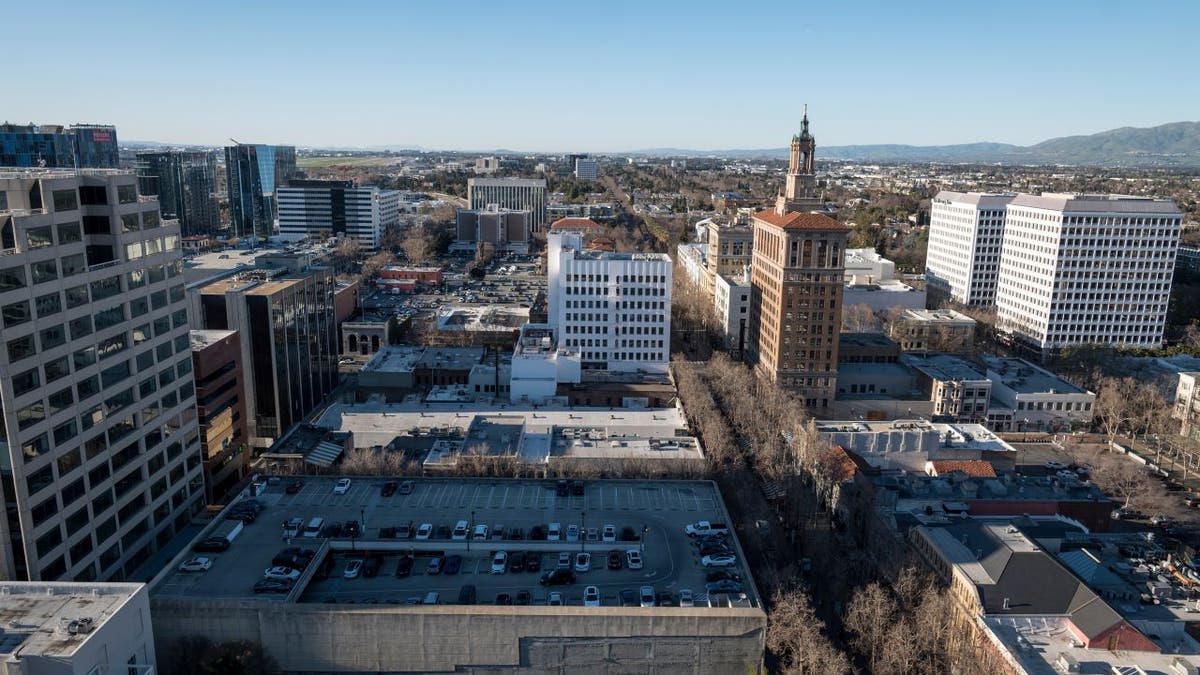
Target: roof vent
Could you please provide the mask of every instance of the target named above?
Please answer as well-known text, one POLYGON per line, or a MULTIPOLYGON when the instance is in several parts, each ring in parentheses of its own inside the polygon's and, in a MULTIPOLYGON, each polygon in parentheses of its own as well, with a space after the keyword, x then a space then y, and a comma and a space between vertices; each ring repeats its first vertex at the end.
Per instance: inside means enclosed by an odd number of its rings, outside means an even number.
POLYGON ((1011 609, 1010 608, 1010 598, 1006 597, 1004 597, 1002 605, 1002 609, 1006 611, 1011 609))

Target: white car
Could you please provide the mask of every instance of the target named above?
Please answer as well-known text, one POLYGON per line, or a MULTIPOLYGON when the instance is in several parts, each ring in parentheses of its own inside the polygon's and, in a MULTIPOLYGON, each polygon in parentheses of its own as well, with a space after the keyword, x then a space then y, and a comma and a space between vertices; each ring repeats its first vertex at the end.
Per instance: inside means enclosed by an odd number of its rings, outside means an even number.
POLYGON ((179 571, 188 572, 204 572, 211 568, 212 560, 206 557, 194 557, 180 564, 179 571))
POLYGON ((505 551, 498 551, 493 556, 490 570, 491 574, 502 574, 506 573, 508 556, 505 551))
POLYGON ((735 565, 737 561, 736 557, 731 554, 715 554, 704 556, 701 560, 701 564, 706 567, 727 567, 735 565))
POLYGON ((429 540, 434 529, 431 523, 423 523, 418 527, 416 534, 415 539, 420 540, 429 540))
POLYGON ((549 523, 547 534, 547 541, 559 541, 561 537, 561 523, 549 523))
POLYGON ((348 562, 343 574, 343 578, 348 579, 354 579, 360 576, 364 561, 360 559, 353 559, 348 562))
POLYGON ((575 555, 574 568, 575 572, 588 572, 590 569, 591 553, 581 552, 575 555))
POLYGON ((572 556, 570 552, 559 552, 558 561, 556 567, 560 569, 570 569, 572 566, 572 556))
POLYGON ((548 594, 548 606, 562 606, 565 604, 563 594, 560 592, 552 592, 548 594))
POLYGON ((644 608, 655 607, 656 605, 655 593, 653 587, 649 586, 644 586, 639 588, 640 606, 644 608))
POLYGON ((601 606, 601 597, 598 587, 593 585, 585 587, 583 597, 583 606, 596 607, 601 606))
POLYGON ((634 548, 626 551, 625 558, 626 556, 626 567, 631 570, 639 570, 643 568, 643 560, 640 552, 634 548))
POLYGON ((579 542, 579 530, 578 526, 574 525, 570 525, 567 529, 566 534, 566 542, 579 542))
POLYGON ((694 607, 694 599, 692 591, 689 589, 681 589, 679 592, 679 599, 680 607, 694 607))
POLYGON ((616 533, 615 526, 611 524, 604 524, 602 532, 602 541, 608 543, 615 542, 617 537, 616 533))
POLYGON ((300 577, 300 571, 284 566, 277 566, 265 569, 264 579, 295 581, 300 577))
POLYGON ((461 520, 456 523, 452 533, 452 540, 461 541, 466 539, 468 535, 468 521, 464 520, 461 520))
POLYGON ((350 488, 351 482, 351 478, 342 478, 336 482, 333 488, 333 493, 339 495, 346 494, 350 488))

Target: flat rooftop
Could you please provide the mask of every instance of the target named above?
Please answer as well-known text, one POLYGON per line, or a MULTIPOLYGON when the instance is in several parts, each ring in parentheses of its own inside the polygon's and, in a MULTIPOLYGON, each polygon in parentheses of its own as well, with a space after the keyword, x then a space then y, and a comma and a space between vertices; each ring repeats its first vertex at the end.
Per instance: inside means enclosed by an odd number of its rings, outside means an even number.
POLYGON ((485 351, 484 347, 432 347, 399 345, 383 347, 360 369, 364 372, 399 373, 410 372, 419 368, 431 368, 468 371, 482 361, 485 351))
MULTIPOLYGON (((715 484, 707 481, 584 481, 582 495, 557 496, 555 480, 395 478, 412 481, 412 493, 382 497, 383 477, 353 478, 346 494, 333 494, 335 477, 301 477, 304 486, 297 494, 285 494, 286 476, 257 498, 267 505, 254 524, 246 525, 226 552, 201 554, 214 560, 208 572, 188 573, 174 570, 191 552, 182 555, 152 583, 153 598, 239 599, 273 602, 405 604, 432 591, 440 593, 442 604, 455 604, 463 584, 475 585, 479 605, 495 604, 497 594, 529 591, 532 604, 546 604, 548 591, 562 591, 568 604, 579 605, 584 585, 598 585, 604 606, 619 606, 619 591, 650 585, 657 591, 691 589, 699 601, 704 600, 707 569, 700 565, 698 551, 684 531, 685 525, 700 520, 731 522, 715 484), (292 594, 254 594, 251 588, 289 541, 282 537, 280 524, 296 517, 306 522, 317 515, 328 523, 364 522, 363 532, 357 537, 298 537, 289 545, 310 548, 334 561, 328 580, 314 581, 309 578, 322 559, 309 566, 292 594), (590 571, 577 573, 578 583, 550 588, 539 586, 537 572, 490 573, 490 556, 497 550, 530 552, 540 557, 542 572, 554 569, 560 552, 592 554, 590 571), (382 568, 376 578, 343 579, 342 573, 347 561, 367 554, 382 558, 382 568), (580 526, 580 541, 530 540, 534 527, 554 524, 580 526), (636 549, 645 557, 643 570, 607 570, 606 553, 636 549), (454 541, 449 534, 459 520, 490 526, 487 541, 454 541), (384 530, 404 524, 434 526, 434 535, 428 540, 383 537, 384 530), (458 574, 427 574, 428 564, 433 556, 461 555, 463 564, 458 574), (411 577, 394 576, 401 556, 415 555, 411 577), (613 525, 618 541, 605 543, 600 535, 605 525, 613 525)), ((739 545, 733 536, 730 543, 740 562, 731 571, 740 574, 751 605, 760 605, 739 545)))
POLYGON ((987 380, 986 376, 966 360, 952 355, 940 354, 921 356, 907 354, 901 357, 902 361, 909 366, 933 379, 941 381, 982 381, 987 380))
POLYGON ((225 339, 237 333, 237 331, 229 330, 189 330, 191 345, 193 349, 201 349, 215 343, 225 339))
POLYGON ((120 611, 146 585, 139 583, 5 582, 0 582, 0 655, 10 655, 19 653, 20 657, 40 656, 70 658, 89 636, 89 630, 79 630, 79 620, 90 620, 93 631, 103 625, 106 620, 120 611), (70 631, 74 621, 75 632, 70 631))
POLYGON ((816 430, 829 440, 868 459, 874 459, 873 455, 895 455, 901 453, 924 453, 935 459, 955 459, 955 451, 1000 452, 1016 453, 1015 449, 981 424, 964 424, 934 423, 921 419, 904 419, 891 421, 816 421, 816 430))
POLYGON ((1023 359, 1001 357, 993 355, 982 355, 981 359, 987 368, 990 379, 999 379, 1003 385, 1019 394, 1057 393, 1062 394, 1085 394, 1084 390, 1032 363, 1023 359))
POLYGON ((902 320, 909 321, 939 323, 960 323, 974 325, 976 322, 971 317, 951 309, 905 309, 902 320))
MULTIPOLYGON (((838 335, 839 347, 839 351, 848 347, 862 347, 883 348, 899 350, 899 345, 893 340, 883 333, 865 332, 857 332, 853 333, 843 332, 838 335)), ((839 370, 843 365, 839 364, 839 370)))

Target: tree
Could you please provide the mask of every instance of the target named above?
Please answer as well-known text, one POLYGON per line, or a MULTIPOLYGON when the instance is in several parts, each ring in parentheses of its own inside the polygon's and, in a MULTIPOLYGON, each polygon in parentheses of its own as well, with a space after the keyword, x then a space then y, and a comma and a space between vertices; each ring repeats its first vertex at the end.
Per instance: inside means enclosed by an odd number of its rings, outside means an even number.
POLYGON ((1146 474, 1144 468, 1124 456, 1108 454, 1103 456, 1093 463, 1091 478, 1105 493, 1119 499, 1124 507, 1144 508, 1149 505, 1143 502, 1156 492, 1156 487, 1146 474))
POLYGON ((400 247, 409 262, 414 265, 422 265, 430 259, 433 253, 430 239, 422 225, 413 225, 401 242, 400 247))
POLYGON ((899 611, 896 601, 890 591, 878 582, 872 582, 855 592, 848 606, 843 622, 846 629, 852 634, 851 643, 867 660, 870 672, 878 673, 882 657, 888 643, 892 638, 899 611))
POLYGON ((279 672, 278 664, 265 650, 261 643, 244 640, 233 640, 217 644, 202 636, 189 636, 177 640, 170 644, 159 659, 159 669, 167 675, 267 675, 279 672))
POLYGON ((838 675, 852 672, 848 657, 835 647, 825 634, 824 622, 816 615, 806 594, 796 587, 776 593, 772 599, 768 620, 766 639, 767 650, 777 659, 779 672, 802 675, 838 675))
POLYGON ((376 276, 381 269, 395 261, 395 256, 388 250, 382 250, 382 251, 368 258, 362 265, 362 279, 368 280, 376 276))
POLYGON ((844 307, 843 314, 842 332, 854 333, 865 332, 879 332, 882 328, 882 324, 878 316, 870 306, 864 303, 860 303, 844 307))
POLYGON ((1132 377, 1117 378, 1097 376, 1093 378, 1098 382, 1094 411, 1111 447, 1117 437, 1123 430, 1132 433, 1159 433, 1165 429, 1170 413, 1170 408, 1158 387, 1148 382, 1142 382, 1132 377))

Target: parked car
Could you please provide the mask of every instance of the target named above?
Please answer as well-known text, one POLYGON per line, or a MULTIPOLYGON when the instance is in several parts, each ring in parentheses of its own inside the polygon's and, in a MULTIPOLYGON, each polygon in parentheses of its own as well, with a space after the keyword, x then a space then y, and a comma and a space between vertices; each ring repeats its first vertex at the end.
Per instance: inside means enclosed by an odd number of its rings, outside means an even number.
POLYGON ((635 529, 627 526, 622 528, 619 537, 619 541, 637 541, 639 537, 635 529))
POLYGON ((291 480, 285 488, 285 494, 296 494, 300 492, 304 485, 304 482, 300 480, 291 480))
POLYGON ((343 579, 354 579, 359 577, 362 572, 364 564, 364 560, 360 559, 353 559, 348 561, 343 573, 343 579))
POLYGON ((585 587, 583 597, 583 605, 586 606, 597 607, 601 605, 601 599, 600 592, 597 586, 590 585, 585 587))
POLYGON ((541 525, 536 525, 531 528, 529 535, 529 540, 534 540, 543 541, 547 539, 546 528, 541 525))
POLYGON ((465 605, 471 605, 475 604, 477 591, 475 585, 471 584, 467 584, 461 587, 458 602, 458 604, 465 605))
POLYGON ((663 607, 673 607, 678 606, 675 596, 670 591, 663 591, 658 593, 658 606, 663 607))
POLYGON ((414 482, 410 480, 407 480, 400 483, 398 490, 399 494, 404 495, 408 495, 412 493, 414 486, 414 482))
POLYGON ((342 524, 334 522, 327 525, 321 530, 321 536, 327 538, 332 538, 342 536, 342 524))
POLYGON ((467 520, 458 520, 453 530, 451 536, 452 540, 461 541, 466 539, 468 535, 468 531, 469 525, 467 520))
POLYGON ((702 557, 701 564, 706 567, 728 567, 737 564, 737 560, 735 556, 731 554, 720 553, 713 555, 706 555, 702 557))
POLYGON ((552 592, 548 594, 547 603, 550 606, 563 606, 565 603, 563 594, 559 592, 552 592))
POLYGON ((500 606, 509 606, 513 604, 512 597, 509 593, 500 593, 496 596, 495 605, 500 606))
POLYGON ((580 552, 575 555, 574 562, 574 568, 575 572, 587 572, 590 570, 591 554, 586 552, 580 552))
POLYGON ((641 586, 639 592, 640 606, 644 608, 655 607, 656 601, 655 592, 652 586, 641 586))
POLYGON ((607 555, 607 568, 610 570, 620 570, 623 566, 623 556, 621 552, 617 550, 610 550, 607 555))
POLYGON ((381 491, 381 497, 387 497, 392 496, 397 490, 398 486, 395 481, 388 481, 383 484, 381 491))
POLYGON ((493 556, 490 570, 491 574, 504 574, 507 570, 507 566, 508 556, 506 551, 498 551, 493 556))
POLYGON ((509 555, 508 566, 508 571, 511 573, 518 573, 525 570, 525 553, 518 551, 509 555))
POLYGON ((623 607, 636 607, 639 603, 637 593, 631 589, 625 589, 620 591, 619 596, 620 605, 623 607))
POLYGON ((689 589, 681 589, 679 592, 679 607, 694 607, 694 599, 692 591, 689 589))
POLYGON ((707 593, 738 593, 743 592, 744 587, 741 583, 730 580, 720 580, 706 583, 705 589, 707 593))
POLYGON ((369 578, 373 578, 377 576, 382 566, 382 560, 377 557, 371 557, 366 559, 362 566, 362 575, 369 578))
POLYGON ((395 575, 400 578, 406 577, 410 576, 414 563, 414 558, 406 555, 399 559, 395 575))
POLYGON ((565 540, 568 542, 578 542, 580 534, 578 526, 572 524, 567 527, 565 540))
POLYGON ((542 558, 541 553, 530 551, 525 553, 525 570, 529 572, 540 572, 542 565, 542 558))
POLYGON ((415 539, 420 540, 426 540, 430 539, 433 529, 433 525, 429 523, 423 523, 418 527, 415 539))
POLYGON ((543 574, 539 579, 539 584, 546 586, 563 585, 575 583, 576 577, 573 571, 566 569, 558 569, 543 574))
POLYGON ((709 571, 706 575, 706 581, 711 582, 724 580, 741 581, 740 575, 728 569, 716 569, 718 570, 709 571))
POLYGON ((462 562, 462 557, 459 555, 450 555, 446 557, 442 572, 447 575, 451 575, 458 574, 461 568, 462 562))
POLYGON ((571 481, 570 486, 571 494, 574 496, 584 496, 584 483, 581 481, 571 481))
POLYGON ((198 552, 222 552, 227 550, 230 546, 230 542, 223 537, 210 537, 200 542, 193 546, 193 551, 198 552))
POLYGON ((531 601, 531 595, 529 591, 523 590, 517 592, 514 601, 514 605, 525 606, 530 605, 531 601))
POLYGON ((639 570, 643 568, 643 561, 640 551, 634 549, 626 550, 625 557, 626 555, 626 567, 631 570, 639 570))
POLYGON ((614 525, 610 524, 604 524, 602 531, 602 542, 611 543, 616 541, 616 530, 614 525))
POLYGON ((212 559, 205 557, 194 557, 180 564, 177 570, 184 572, 203 572, 209 570, 212 565, 212 559))
POLYGON ((547 534, 547 541, 559 541, 561 538, 561 523, 553 522, 549 524, 547 534))
POLYGON ((274 566, 264 570, 263 577, 266 579, 280 580, 281 579, 294 581, 300 577, 300 571, 288 567, 280 566, 274 566))
POLYGON ((570 492, 570 487, 568 481, 564 480, 558 480, 556 483, 556 496, 563 497, 569 496, 570 492))
POLYGON ((253 593, 285 593, 290 591, 295 582, 291 580, 271 579, 261 579, 253 585, 253 593))
POLYGON ((351 485, 351 478, 341 478, 334 484, 333 491, 334 494, 342 495, 347 493, 351 485))
POLYGON ((1059 470, 1066 469, 1067 467, 1066 463, 1055 461, 1047 461, 1044 463, 1044 467, 1049 470, 1059 470))
POLYGON ((559 552, 556 568, 561 569, 568 569, 572 567, 573 563, 571 552, 559 552))
POLYGON ((436 575, 441 574, 445 560, 441 557, 436 557, 431 558, 427 566, 426 571, 426 575, 436 575))

